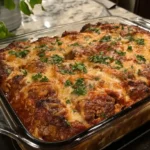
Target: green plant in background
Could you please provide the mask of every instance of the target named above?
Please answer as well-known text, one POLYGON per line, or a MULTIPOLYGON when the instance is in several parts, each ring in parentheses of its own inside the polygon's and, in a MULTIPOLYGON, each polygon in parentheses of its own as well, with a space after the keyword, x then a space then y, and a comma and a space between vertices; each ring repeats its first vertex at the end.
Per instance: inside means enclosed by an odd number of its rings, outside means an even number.
MULTIPOLYGON (((14 8, 19 7, 20 11, 21 11, 26 15, 31 16, 29 15, 33 14, 33 10, 35 6, 35 5, 40 4, 43 11, 44 10, 45 10, 42 5, 42 0, 20 0, 19 5, 18 3, 18 7, 15 3, 14 0, 3 0, 4 2, 4 7, 10 10, 10 11, 16 9, 14 8)), ((9 37, 14 36, 14 34, 10 33, 4 23, 5 22, 0 21, 0 39, 8 38, 9 37)))

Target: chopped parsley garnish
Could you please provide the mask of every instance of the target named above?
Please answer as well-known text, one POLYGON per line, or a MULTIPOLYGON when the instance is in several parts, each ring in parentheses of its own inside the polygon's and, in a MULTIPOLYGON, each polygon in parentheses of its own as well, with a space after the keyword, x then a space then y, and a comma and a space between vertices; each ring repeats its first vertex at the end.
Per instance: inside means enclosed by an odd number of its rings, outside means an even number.
POLYGON ((125 73, 129 72, 128 71, 128 69, 126 68, 122 71, 125 73))
POLYGON ((56 39, 56 42, 58 46, 62 45, 63 42, 58 39, 56 39))
POLYGON ((83 78, 78 78, 80 79, 77 79, 75 83, 72 87, 74 89, 72 93, 78 95, 78 96, 83 95, 85 95, 87 92, 85 82, 83 78))
POLYGON ((44 49, 40 50, 40 52, 38 54, 39 58, 40 56, 40 61, 47 63, 48 62, 48 58, 46 57, 45 56, 45 50, 44 49))
POLYGON ((70 64, 69 68, 61 67, 60 68, 60 73, 63 74, 75 74, 75 71, 79 71, 84 73, 88 73, 87 72, 86 66, 82 63, 78 62, 74 64, 70 64))
POLYGON ((11 55, 13 55, 17 57, 22 58, 26 57, 29 52, 29 50, 15 51, 12 50, 12 51, 7 52, 11 55))
POLYGON ((70 75, 74 74, 72 70, 66 69, 60 69, 60 73, 64 75, 65 74, 70 74, 70 75))
POLYGON ((78 111, 74 109, 72 110, 74 114, 75 113, 78 111))
POLYGON ((62 42, 60 41, 57 42, 58 45, 62 45, 62 42))
POLYGON ((54 64, 59 64, 63 62, 65 60, 63 58, 56 54, 57 55, 53 55, 51 58, 51 63, 54 64))
POLYGON ((140 55, 137 55, 136 58, 138 62, 138 63, 142 64, 140 63, 145 63, 146 62, 146 58, 145 60, 144 56, 140 55))
POLYGON ((43 79, 40 80, 40 82, 48 82, 50 80, 45 76, 41 78, 43 79))
POLYGON ((72 65, 72 70, 75 71, 80 71, 86 73, 87 73, 87 71, 86 66, 82 63, 74 63, 76 64, 72 65))
POLYGON ((21 69, 21 71, 25 77, 28 73, 27 70, 23 69, 21 69))
POLYGON ((70 86, 72 85, 72 82, 69 80, 65 80, 67 81, 63 84, 67 87, 68 86, 70 86))
POLYGON ((66 100, 66 104, 70 104, 72 102, 69 100, 70 99, 66 100))
POLYGON ((44 82, 48 82, 50 80, 45 76, 44 76, 40 73, 38 73, 32 76, 32 80, 37 81, 44 82))
POLYGON ((41 52, 37 55, 40 57, 44 57, 45 55, 45 53, 43 52, 41 52))
POLYGON ((98 55, 96 55, 89 57, 89 59, 90 61, 96 63, 106 64, 106 65, 110 63, 112 60, 113 62, 113 58, 106 56, 104 56, 102 52, 98 55))
POLYGON ((111 41, 111 36, 107 35, 108 36, 103 36, 101 40, 99 41, 102 42, 107 42, 111 41))
POLYGON ((106 118, 106 115, 103 111, 100 115, 100 117, 105 118, 106 118))
POLYGON ((87 36, 86 36, 83 38, 87 41, 91 38, 87 36))
POLYGON ((89 89, 93 89, 94 87, 95 86, 91 84, 87 85, 89 86, 89 89))
POLYGON ((144 39, 140 38, 142 39, 136 39, 135 42, 139 45, 144 45, 145 43, 144 39))
POLYGON ((9 74, 13 71, 11 69, 7 68, 5 69, 7 70, 5 70, 7 74, 9 74))
POLYGON ((109 44, 112 45, 116 45, 118 43, 115 41, 113 41, 109 44))
POLYGON ((134 69, 134 67, 135 66, 131 65, 131 69, 134 69))
POLYGON ((91 27, 87 29, 90 31, 92 31, 98 34, 100 34, 100 29, 98 28, 91 27))
POLYGON ((123 66, 122 62, 119 60, 115 60, 115 68, 117 69, 121 69, 123 66))
POLYGON ((132 50, 132 46, 128 46, 127 50, 131 52, 132 50))
POLYGON ((93 42, 97 42, 97 40, 93 40, 93 42))
POLYGON ((65 120, 66 124, 69 126, 71 126, 70 122, 67 120, 65 120))
POLYGON ((141 69, 138 69, 137 74, 140 75, 141 75, 141 71, 142 73, 141 69))
POLYGON ((37 48, 42 48, 46 47, 46 44, 42 44, 37 48))
POLYGON ((124 30, 124 26, 122 25, 121 29, 124 30))
POLYGON ((133 36, 129 35, 124 38, 127 39, 131 42, 131 41, 135 41, 134 40, 133 36))
POLYGON ((48 50, 46 51, 53 51, 57 49, 53 47, 49 47, 45 44, 43 44, 39 46, 36 48, 40 48, 40 50, 44 51, 48 50))
POLYGON ((125 56, 126 52, 120 51, 115 50, 116 53, 121 56, 125 56))
POLYGON ((12 50, 8 52, 10 55, 16 55, 16 52, 12 50))
POLYGON ((80 46, 79 43, 76 42, 70 45, 71 46, 80 46))
POLYGON ((94 80, 97 81, 101 79, 99 77, 95 77, 94 80))
POLYGON ((48 62, 48 58, 44 57, 42 57, 41 56, 40 61, 47 63, 48 62))
POLYGON ((42 79, 42 74, 40 73, 38 73, 34 75, 33 74, 32 78, 34 81, 38 81, 41 77, 42 79))
POLYGON ((53 47, 48 49, 50 51, 55 51, 57 49, 53 47))

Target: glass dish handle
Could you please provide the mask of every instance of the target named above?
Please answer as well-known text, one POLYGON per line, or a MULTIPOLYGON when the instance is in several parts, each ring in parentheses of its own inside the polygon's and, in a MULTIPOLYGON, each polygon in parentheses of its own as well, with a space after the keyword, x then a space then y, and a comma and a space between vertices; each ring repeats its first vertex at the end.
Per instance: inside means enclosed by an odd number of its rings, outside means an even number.
MULTIPOLYGON (((4 119, 2 122, 2 119, 0 119, 0 134, 6 135, 7 136, 13 139, 22 144, 24 144, 35 149, 39 149, 39 146, 34 143, 31 141, 30 141, 13 130, 8 126, 10 125, 6 125, 8 124, 4 122, 4 119)), ((0 116, 1 117, 1 113, 0 116)))

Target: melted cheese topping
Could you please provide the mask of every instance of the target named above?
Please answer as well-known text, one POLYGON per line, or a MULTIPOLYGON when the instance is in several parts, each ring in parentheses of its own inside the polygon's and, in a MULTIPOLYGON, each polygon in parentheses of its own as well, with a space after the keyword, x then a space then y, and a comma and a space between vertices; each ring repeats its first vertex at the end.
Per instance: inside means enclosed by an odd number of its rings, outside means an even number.
POLYGON ((150 34, 147 32, 137 27, 118 24, 99 24, 95 25, 86 25, 79 33, 75 32, 65 32, 62 37, 56 37, 52 38, 46 37, 40 39, 32 43, 28 42, 19 42, 9 46, 3 50, 0 54, 1 73, 0 80, 2 90, 7 94, 8 100, 15 110, 26 127, 32 135, 43 140, 52 141, 64 140, 80 132, 119 112, 123 109, 146 97, 150 94, 149 86, 150 72, 150 34))

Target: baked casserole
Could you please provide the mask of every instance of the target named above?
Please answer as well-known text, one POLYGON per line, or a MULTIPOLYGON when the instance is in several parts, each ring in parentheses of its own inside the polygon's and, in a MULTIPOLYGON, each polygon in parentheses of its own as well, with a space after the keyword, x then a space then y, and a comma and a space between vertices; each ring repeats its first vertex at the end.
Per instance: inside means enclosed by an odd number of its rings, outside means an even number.
POLYGON ((149 96, 150 94, 150 33, 138 27, 120 24, 116 24, 104 23, 106 24, 97 23, 96 25, 88 24, 83 27, 80 32, 64 32, 61 37, 43 37, 33 42, 28 41, 14 42, 4 49, 0 50, 0 87, 4 93, 10 104, 28 131, 35 137, 42 140, 52 142, 65 140, 75 135, 84 131, 89 128, 114 115, 137 102, 149 96))

